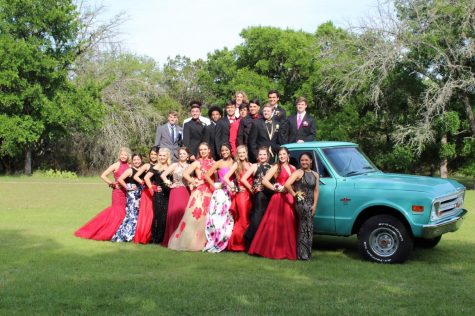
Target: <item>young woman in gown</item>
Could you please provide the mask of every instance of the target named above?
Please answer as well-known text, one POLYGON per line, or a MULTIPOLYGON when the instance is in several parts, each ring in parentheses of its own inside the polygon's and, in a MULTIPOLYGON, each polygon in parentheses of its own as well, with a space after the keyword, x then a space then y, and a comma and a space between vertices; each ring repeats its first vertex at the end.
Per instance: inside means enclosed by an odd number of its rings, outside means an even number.
MULTIPOLYGON (((136 231, 133 241, 136 243, 149 243, 151 239, 151 229, 153 218, 153 198, 152 191, 145 188, 143 179, 146 173, 148 173, 158 161, 158 157, 159 147, 155 146, 150 149, 149 154, 149 163, 144 164, 137 172, 134 176, 134 180, 142 184, 142 195, 140 200, 139 209, 139 213, 137 222, 136 231)), ((157 187, 152 186, 153 192, 157 187)))
POLYGON ((170 189, 170 194, 167 214, 164 238, 162 244, 163 246, 167 247, 170 237, 177 228, 183 216, 189 199, 190 194, 184 183, 183 172, 188 168, 189 164, 187 163, 189 155, 189 150, 185 147, 178 148, 178 162, 174 163, 161 174, 161 178, 170 189), (173 180, 171 181, 167 178, 171 173, 173 180))
POLYGON ((175 231, 170 238, 168 245, 169 249, 188 251, 201 251, 204 247, 206 243, 205 228, 208 209, 210 203, 212 191, 208 182, 204 181, 204 176, 213 165, 214 161, 211 157, 211 153, 210 146, 206 143, 201 143, 198 148, 199 154, 199 158, 192 163, 183 173, 183 177, 187 182, 192 190, 184 215, 175 231), (190 176, 193 172, 197 177, 190 176))
POLYGON ((267 172, 270 170, 271 166, 268 162, 269 158, 268 147, 263 146, 258 149, 258 156, 257 158, 258 162, 252 165, 250 169, 245 173, 241 179, 242 182, 248 189, 253 194, 252 205, 250 216, 250 223, 244 235, 246 245, 246 249, 249 249, 251 243, 264 215, 273 192, 263 186, 262 181, 267 172), (253 175, 253 184, 251 188, 248 183, 248 179, 253 175))
POLYGON ((237 155, 234 163, 224 177, 224 181, 228 186, 232 188, 235 193, 230 210, 230 212, 234 220, 234 227, 227 249, 231 251, 246 251, 246 246, 244 238, 244 234, 249 225, 250 217, 250 211, 252 206, 250 193, 252 189, 251 184, 253 179, 248 177, 244 182, 242 176, 252 167, 248 160, 248 151, 246 145, 241 145, 237 147, 237 155), (231 182, 230 177, 235 177, 235 181, 231 182))
POLYGON ((75 232, 75 236, 88 239, 101 240, 111 240, 111 239, 121 224, 125 216, 126 202, 126 194, 125 189, 118 184, 117 180, 129 167, 130 150, 126 148, 120 148, 118 161, 109 166, 101 175, 101 179, 110 187, 112 188, 112 205, 105 209, 84 225, 75 232), (114 176, 114 181, 111 181, 108 177, 112 172, 114 176))
POLYGON ((205 231, 207 240, 206 246, 204 247, 203 251, 216 253, 222 251, 226 248, 233 229, 234 222, 229 210, 231 203, 231 195, 224 181, 224 177, 231 167, 233 163, 231 152, 231 146, 228 144, 222 144, 220 150, 220 152, 222 159, 216 162, 210 170, 206 173, 205 178, 208 183, 215 189, 212 195, 207 218, 205 231), (214 177, 216 171, 218 175, 218 183, 213 182, 214 177))
POLYGON ((171 151, 167 148, 160 148, 158 155, 158 163, 154 165, 152 169, 147 173, 144 179, 145 183, 149 190, 153 192, 153 219, 151 229, 151 243, 159 244, 163 241, 165 232, 169 195, 169 189, 165 184, 160 175, 170 166, 171 160, 171 151), (156 188, 152 187, 154 184, 156 188))
POLYGON ((316 210, 319 193, 319 175, 312 170, 313 159, 311 154, 303 152, 299 157, 301 168, 291 175, 289 179, 285 182, 285 187, 289 193, 294 197, 295 203, 295 209, 297 217, 297 258, 300 260, 310 260, 312 253, 313 231, 313 220, 316 210))
POLYGON ((132 154, 132 166, 128 169, 118 178, 118 182, 126 191, 126 214, 120 226, 112 238, 112 241, 117 242, 128 242, 132 240, 135 234, 138 215, 139 205, 142 189, 141 184, 134 180, 133 177, 142 165, 142 157, 138 154, 132 154))
POLYGON ((265 187, 275 191, 269 203, 266 211, 253 240, 249 249, 249 254, 257 255, 274 259, 285 259, 296 260, 296 224, 293 206, 293 197, 289 193, 285 191, 284 184, 290 176, 295 170, 295 167, 289 164, 289 154, 287 148, 281 147, 278 152, 278 163, 273 166, 264 177, 262 182, 265 187), (273 186, 270 181, 274 177, 275 183, 273 186))

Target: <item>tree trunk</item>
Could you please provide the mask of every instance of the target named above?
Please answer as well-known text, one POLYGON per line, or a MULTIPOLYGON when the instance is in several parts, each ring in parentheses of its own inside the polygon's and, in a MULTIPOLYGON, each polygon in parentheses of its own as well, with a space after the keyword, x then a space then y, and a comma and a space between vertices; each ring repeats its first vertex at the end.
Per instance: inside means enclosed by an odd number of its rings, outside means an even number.
POLYGON ((464 93, 463 102, 464 100, 465 109, 467 116, 468 117, 472 133, 472 134, 475 138, 475 119, 474 115, 470 101, 470 99, 467 93, 464 93))
MULTIPOLYGON (((447 164, 448 166, 448 161, 446 157, 443 157, 440 163, 440 177, 445 179, 448 178, 448 171, 447 164)), ((441 141, 441 147, 445 146, 447 143, 447 136, 446 134, 442 136, 441 141)))
POLYGON ((31 148, 28 147, 26 150, 25 156, 25 160, 24 171, 25 175, 31 176, 32 172, 31 163, 31 148))

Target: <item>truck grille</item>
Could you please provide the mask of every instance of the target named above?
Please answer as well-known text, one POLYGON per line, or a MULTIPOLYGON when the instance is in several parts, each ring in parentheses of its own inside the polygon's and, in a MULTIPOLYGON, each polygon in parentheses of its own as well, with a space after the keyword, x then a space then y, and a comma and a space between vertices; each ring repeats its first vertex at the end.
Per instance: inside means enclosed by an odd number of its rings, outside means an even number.
POLYGON ((433 205, 433 210, 432 215, 433 219, 435 219, 451 215, 452 214, 463 207, 464 197, 465 190, 460 192, 444 197, 436 199, 433 205))

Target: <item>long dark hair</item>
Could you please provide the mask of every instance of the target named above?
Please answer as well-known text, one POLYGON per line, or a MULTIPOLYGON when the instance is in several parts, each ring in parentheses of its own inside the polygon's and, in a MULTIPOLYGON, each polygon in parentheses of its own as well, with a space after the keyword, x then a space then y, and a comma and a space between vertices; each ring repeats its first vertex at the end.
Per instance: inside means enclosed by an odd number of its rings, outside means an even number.
POLYGON ((157 163, 158 159, 158 155, 160 147, 156 146, 154 146, 150 148, 148 156, 149 162, 150 164, 154 164, 157 163), (152 161, 150 161, 150 156, 151 152, 155 152, 157 155, 157 159, 156 161, 152 163, 152 161))
MULTIPOLYGON (((282 168, 282 164, 279 158, 278 157, 277 162, 278 167, 277 169, 276 178, 280 175, 282 168)), ((277 153, 279 156, 279 154, 283 149, 289 156, 289 150, 285 147, 280 147, 277 153)), ((289 162, 288 160, 287 162, 289 162)))
POLYGON ((311 169, 314 163, 314 161, 311 153, 309 152, 302 152, 299 156, 299 164, 300 162, 300 161, 303 156, 307 156, 310 160, 310 167, 311 169))
MULTIPOLYGON (((232 153, 232 149, 230 144, 228 143, 223 143, 222 145, 221 143, 220 150, 220 154, 221 156, 221 151, 223 146, 227 148, 227 150, 228 148, 231 154, 230 155, 231 160, 233 158, 232 153)), ((221 158, 222 160, 222 157, 221 158)))

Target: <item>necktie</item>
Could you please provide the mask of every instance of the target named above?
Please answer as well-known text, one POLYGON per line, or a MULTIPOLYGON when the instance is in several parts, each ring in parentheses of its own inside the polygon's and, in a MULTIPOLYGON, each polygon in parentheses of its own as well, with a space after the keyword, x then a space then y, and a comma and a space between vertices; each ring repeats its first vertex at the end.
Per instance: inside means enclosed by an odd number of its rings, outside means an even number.
POLYGON ((299 129, 300 127, 300 126, 302 122, 302 115, 300 114, 298 114, 297 125, 299 129))
POLYGON ((171 137, 173 144, 175 141, 175 126, 173 125, 171 125, 171 137))
POLYGON ((271 134, 272 130, 272 124, 271 126, 272 122, 270 121, 268 121, 264 124, 266 124, 266 128, 268 132, 268 134, 271 134))

